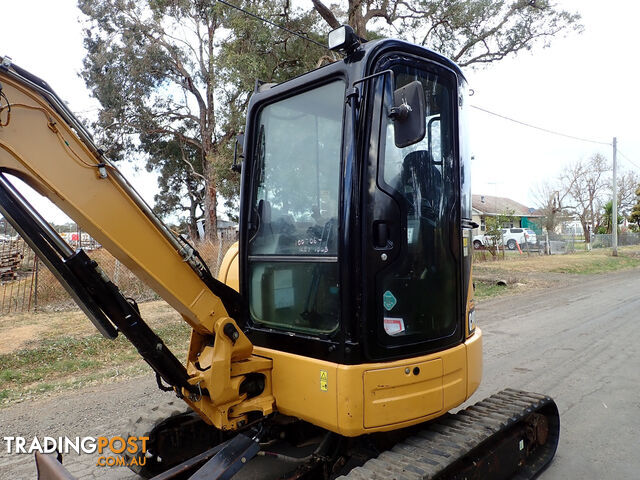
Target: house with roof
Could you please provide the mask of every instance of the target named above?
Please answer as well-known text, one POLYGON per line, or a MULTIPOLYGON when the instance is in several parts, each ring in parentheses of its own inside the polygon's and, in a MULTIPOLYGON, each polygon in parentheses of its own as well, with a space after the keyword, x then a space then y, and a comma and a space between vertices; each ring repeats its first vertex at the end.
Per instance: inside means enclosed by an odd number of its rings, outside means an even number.
POLYGON ((509 198, 486 195, 477 195, 472 195, 473 221, 480 226, 474 230, 474 235, 483 234, 486 230, 486 218, 493 216, 502 215, 506 212, 511 212, 513 220, 502 226, 506 228, 528 228, 534 230, 537 234, 541 233, 541 221, 542 216, 534 209, 526 206, 509 198))

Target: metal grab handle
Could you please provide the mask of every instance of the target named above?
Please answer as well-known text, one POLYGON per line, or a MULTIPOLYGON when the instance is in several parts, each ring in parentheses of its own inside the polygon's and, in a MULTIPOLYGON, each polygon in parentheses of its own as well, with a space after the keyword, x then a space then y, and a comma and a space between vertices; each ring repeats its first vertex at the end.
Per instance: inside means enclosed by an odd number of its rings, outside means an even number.
POLYGON ((374 248, 379 249, 389 250, 393 248, 393 242, 391 239, 391 231, 390 224, 388 221, 378 220, 373 222, 373 236, 372 240, 374 248))

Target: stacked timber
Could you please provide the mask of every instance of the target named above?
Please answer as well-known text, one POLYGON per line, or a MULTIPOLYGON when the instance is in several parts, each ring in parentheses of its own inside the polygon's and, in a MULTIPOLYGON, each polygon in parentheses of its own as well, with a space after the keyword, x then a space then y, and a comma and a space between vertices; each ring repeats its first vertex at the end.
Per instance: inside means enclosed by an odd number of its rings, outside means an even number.
POLYGON ((0 252, 0 282, 5 283, 16 280, 18 277, 17 271, 24 256, 19 250, 12 250, 0 252))

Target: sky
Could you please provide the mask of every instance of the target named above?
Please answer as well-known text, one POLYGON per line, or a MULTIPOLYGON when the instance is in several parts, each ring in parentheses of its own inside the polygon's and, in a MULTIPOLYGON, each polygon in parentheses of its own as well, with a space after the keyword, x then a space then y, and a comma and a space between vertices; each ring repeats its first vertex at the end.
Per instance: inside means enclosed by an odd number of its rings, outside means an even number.
MULTIPOLYGON (((631 169, 640 174, 640 93, 630 82, 640 74, 640 56, 637 49, 637 20, 640 16, 640 2, 620 0, 569 0, 556 3, 568 10, 581 12, 584 32, 554 40, 549 48, 538 48, 491 65, 481 70, 466 72, 474 93, 471 104, 523 122, 569 135, 610 143, 616 136, 619 150, 633 163, 618 155, 619 170, 631 169)), ((612 160, 612 147, 577 141, 537 131, 472 109, 471 128, 472 149, 475 159, 472 163, 472 188, 474 193, 509 197, 528 206, 535 206, 535 196, 531 193, 537 183, 556 178, 566 164, 587 158, 597 152, 612 160)))
MULTIPOLYGON (((640 93, 632 81, 640 72, 640 56, 637 50, 637 20, 640 16, 640 2, 624 0, 557 0, 556 5, 582 14, 583 34, 572 33, 563 38, 555 38, 549 48, 538 47, 480 69, 466 69, 465 73, 474 92, 470 104, 520 121, 561 133, 607 143, 615 136, 621 153, 618 157, 619 170, 631 169, 640 174, 640 93)), ((536 205, 535 186, 543 181, 556 179, 564 165, 586 158, 598 152, 612 159, 612 147, 574 140, 541 132, 471 108, 472 193, 508 197, 532 207, 536 205)), ((3 25, 0 37, 0 55, 8 55, 17 64, 47 81, 77 115, 87 117, 97 110, 98 104, 90 95, 79 75, 85 53, 82 42, 81 12, 77 9, 75 0, 22 0, 18 2, 4 2, 2 10, 3 25)), ((151 204, 156 190, 155 176, 122 161, 119 166, 144 198, 151 204)), ((54 214, 47 210, 44 215, 49 217, 54 214)))

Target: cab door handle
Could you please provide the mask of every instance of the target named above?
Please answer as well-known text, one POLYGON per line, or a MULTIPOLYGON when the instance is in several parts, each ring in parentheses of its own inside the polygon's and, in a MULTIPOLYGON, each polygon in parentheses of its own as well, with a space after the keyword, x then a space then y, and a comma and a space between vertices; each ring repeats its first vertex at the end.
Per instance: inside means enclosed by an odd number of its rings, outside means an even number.
POLYGON ((383 249, 388 250, 393 248, 393 243, 391 239, 391 230, 389 222, 385 221, 378 220, 373 222, 373 237, 372 241, 374 248, 379 249, 383 249))

